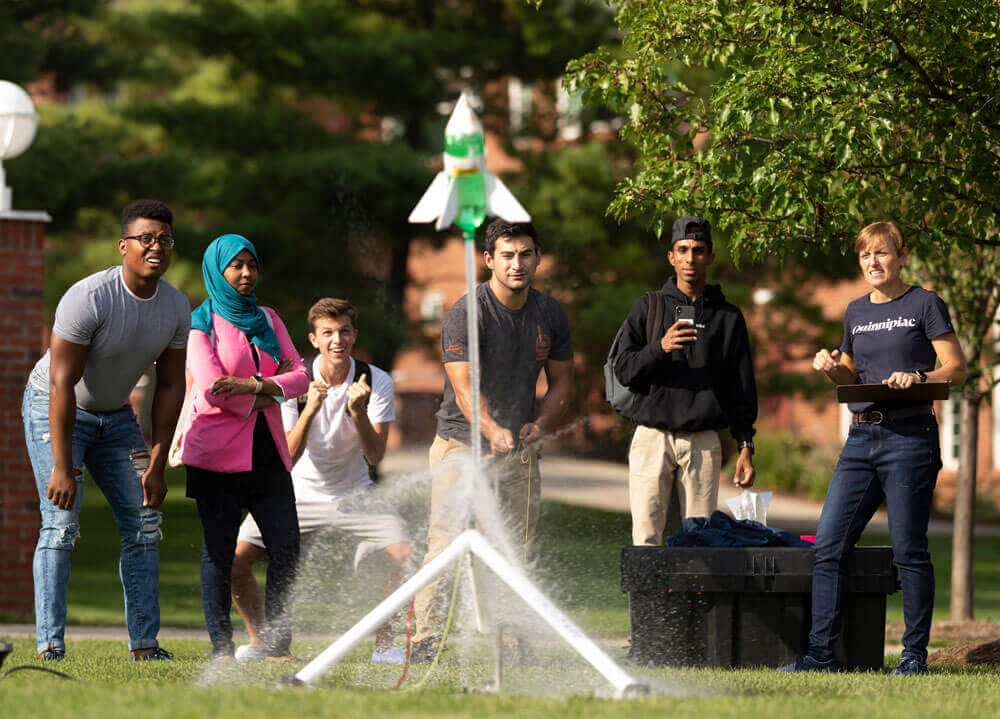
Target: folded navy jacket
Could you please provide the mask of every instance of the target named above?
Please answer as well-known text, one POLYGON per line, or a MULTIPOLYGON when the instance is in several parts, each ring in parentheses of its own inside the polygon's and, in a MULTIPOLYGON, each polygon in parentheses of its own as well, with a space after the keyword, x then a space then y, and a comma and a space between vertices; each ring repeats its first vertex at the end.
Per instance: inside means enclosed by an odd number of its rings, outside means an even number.
POLYGON ((736 520, 724 512, 716 510, 708 517, 690 517, 682 520, 682 528, 667 540, 667 546, 674 547, 708 546, 713 547, 747 547, 770 546, 813 547, 813 545, 784 530, 772 528, 751 520, 736 520))

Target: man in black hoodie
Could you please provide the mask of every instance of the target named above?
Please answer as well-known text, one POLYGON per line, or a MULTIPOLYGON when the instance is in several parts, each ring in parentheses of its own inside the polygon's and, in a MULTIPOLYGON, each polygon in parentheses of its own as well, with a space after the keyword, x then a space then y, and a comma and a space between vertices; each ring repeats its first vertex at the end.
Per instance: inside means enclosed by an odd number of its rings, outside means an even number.
POLYGON ((707 516, 716 509, 722 456, 718 430, 729 427, 740 449, 733 482, 740 487, 752 486, 755 472, 752 461, 757 399, 747 328, 740 310, 726 301, 719 285, 706 285, 707 268, 714 259, 709 221, 698 217, 683 217, 674 222, 668 260, 677 273, 661 289, 663 323, 657 332, 661 338, 651 343, 647 340, 646 323, 651 301, 644 295, 629 313, 615 366, 616 377, 636 395, 628 418, 637 424, 629 452, 629 486, 634 545, 661 546, 669 496, 677 479, 683 516, 707 516))

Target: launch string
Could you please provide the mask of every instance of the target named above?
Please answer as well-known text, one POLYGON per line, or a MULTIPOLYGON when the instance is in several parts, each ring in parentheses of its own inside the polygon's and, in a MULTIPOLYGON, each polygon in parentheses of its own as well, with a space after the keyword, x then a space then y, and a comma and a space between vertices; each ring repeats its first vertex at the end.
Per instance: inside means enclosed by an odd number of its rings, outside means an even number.
POLYGON ((480 354, 478 324, 478 302, 476 292, 476 251, 474 231, 463 230, 465 256, 467 340, 469 349, 470 393, 470 446, 472 453, 474 471, 478 476, 482 470, 482 446, 480 404, 480 354))
POLYGON ((452 587, 446 621, 441 638, 434 656, 427 670, 418 682, 403 691, 412 691, 420 689, 426 682, 436 667, 443 651, 452 626, 456 607, 462 567, 466 552, 464 550, 459 557, 456 567, 456 572, 452 587))

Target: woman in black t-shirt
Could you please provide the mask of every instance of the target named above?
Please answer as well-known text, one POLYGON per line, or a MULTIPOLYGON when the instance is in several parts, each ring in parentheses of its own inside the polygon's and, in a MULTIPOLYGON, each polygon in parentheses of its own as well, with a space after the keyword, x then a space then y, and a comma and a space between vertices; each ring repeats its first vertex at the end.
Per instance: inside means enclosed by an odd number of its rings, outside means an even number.
MULTIPOLYGON (((817 532, 812 593, 812 624, 808 652, 784 671, 837 671, 833 648, 841 630, 842 604, 847 582, 846 566, 854 546, 879 505, 886 500, 894 561, 901 574, 905 625, 902 660, 893 674, 908 675, 927 674, 926 656, 934 601, 934 577, 928 549, 927 531, 932 495, 941 464, 938 429, 930 400, 850 404, 854 419, 829 487, 817 532)), ((818 351, 812 365, 836 384, 884 384, 896 390, 930 381, 957 384, 965 379, 965 361, 943 301, 935 293, 904 283, 900 276, 909 256, 900 229, 894 222, 877 222, 862 229, 854 243, 864 277, 873 290, 850 304, 845 315, 845 334, 840 349, 818 351)))

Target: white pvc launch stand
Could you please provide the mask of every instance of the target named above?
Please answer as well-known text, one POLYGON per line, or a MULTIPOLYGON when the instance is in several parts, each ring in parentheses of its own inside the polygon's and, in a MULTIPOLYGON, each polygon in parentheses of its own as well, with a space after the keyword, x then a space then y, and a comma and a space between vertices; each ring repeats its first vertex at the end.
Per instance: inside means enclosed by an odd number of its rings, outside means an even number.
POLYGON ((612 684, 618 698, 648 693, 648 686, 634 679, 626 673, 578 627, 535 587, 519 570, 500 555, 477 531, 469 530, 460 535, 445 549, 294 676, 295 682, 311 685, 325 672, 388 619, 421 589, 444 572, 450 563, 456 560, 466 551, 473 553, 516 593, 578 653, 612 684))

